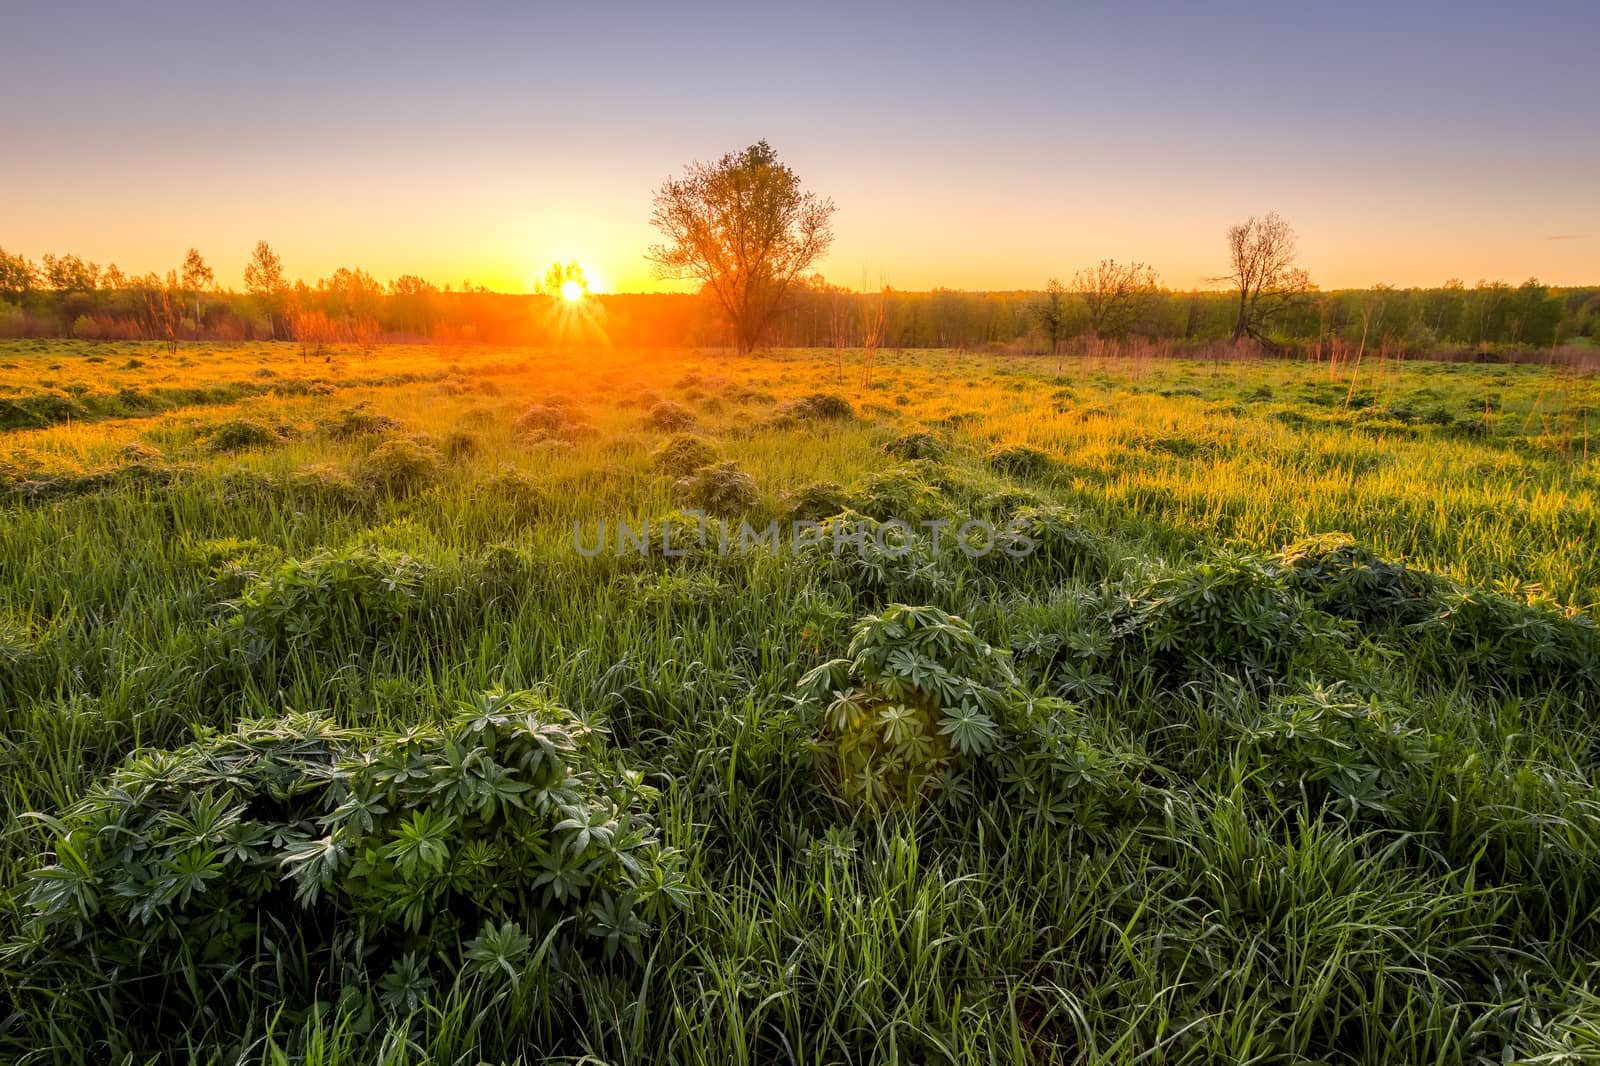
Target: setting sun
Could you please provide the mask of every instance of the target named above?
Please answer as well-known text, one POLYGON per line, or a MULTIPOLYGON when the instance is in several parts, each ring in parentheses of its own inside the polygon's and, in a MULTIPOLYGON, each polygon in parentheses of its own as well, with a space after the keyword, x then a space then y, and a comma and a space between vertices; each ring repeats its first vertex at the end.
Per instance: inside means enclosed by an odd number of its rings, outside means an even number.
POLYGON ((585 294, 585 289, 582 283, 572 278, 563 282, 560 288, 560 292, 565 301, 576 302, 582 299, 585 294))

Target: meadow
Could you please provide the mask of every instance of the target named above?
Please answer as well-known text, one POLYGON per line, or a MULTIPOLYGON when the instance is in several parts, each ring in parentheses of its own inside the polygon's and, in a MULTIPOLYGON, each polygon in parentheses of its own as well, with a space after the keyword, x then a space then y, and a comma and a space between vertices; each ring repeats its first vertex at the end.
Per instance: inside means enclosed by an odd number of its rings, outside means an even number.
POLYGON ((1572 368, 1423 362, 986 356, 946 350, 879 351, 777 350, 745 359, 706 351, 389 345, 303 355, 298 345, 40 341, 0 343, 0 1055, 17 1062, 1356 1063, 1586 1062, 1600 1058, 1600 804, 1594 799, 1600 674, 1599 386, 1572 368), (589 552, 599 523, 658 528, 689 508, 736 527, 816 523, 814 542, 589 552), (894 541, 893 522, 987 522, 1015 552, 894 541))

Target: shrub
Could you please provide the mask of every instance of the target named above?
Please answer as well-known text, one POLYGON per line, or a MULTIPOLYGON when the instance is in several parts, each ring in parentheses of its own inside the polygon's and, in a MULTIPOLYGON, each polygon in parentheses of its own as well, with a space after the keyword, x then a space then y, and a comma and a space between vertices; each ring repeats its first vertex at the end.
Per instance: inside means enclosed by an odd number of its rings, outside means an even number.
POLYGON ((1438 596, 1438 612, 1414 628, 1429 652, 1423 665, 1449 680, 1464 666, 1481 678, 1496 681, 1513 690, 1530 688, 1539 692, 1563 688, 1592 708, 1600 697, 1600 628, 1587 616, 1562 612, 1549 603, 1528 603, 1504 592, 1449 587, 1438 596))
POLYGON ((847 399, 836 394, 828 393, 813 393, 784 406, 780 413, 797 419, 812 421, 841 421, 853 418, 855 414, 853 407, 847 399))
POLYGON ((258 421, 250 419, 237 419, 223 422, 214 429, 207 439, 207 446, 214 452, 232 452, 250 448, 276 446, 283 443, 283 438, 276 430, 258 421))
POLYGON ((673 487, 675 496, 710 515, 722 517, 737 517, 749 511, 759 502, 759 492, 755 481, 732 461, 724 461, 676 482, 673 487))
POLYGON ((519 523, 535 521, 550 510, 548 495, 537 482, 514 469, 506 469, 487 477, 474 488, 473 497, 484 502, 493 512, 519 523))
POLYGON ((663 400, 654 403, 649 409, 644 420, 646 427, 667 432, 677 432, 686 430, 692 427, 696 421, 694 414, 687 408, 671 400, 663 400))
POLYGON ((570 413, 564 406, 557 404, 533 404, 514 420, 513 427, 515 431, 522 434, 538 436, 559 436, 572 419, 570 413))
POLYGON ((368 490, 396 496, 410 494, 433 483, 439 475, 441 464, 440 455, 430 444, 410 438, 391 438, 381 443, 362 459, 358 467, 358 477, 362 486, 368 490))
POLYGON ((979 758, 999 745, 1008 692, 1017 683, 1006 654, 979 639, 968 622, 934 607, 897 604, 856 624, 846 657, 826 662, 806 674, 799 684, 800 697, 818 718, 818 756, 827 784, 852 808, 873 813, 915 806, 931 793, 953 761, 979 758))
POLYGON ((282 554, 279 550, 254 538, 226 537, 184 544, 181 552, 182 558, 205 575, 211 583, 214 593, 229 597, 238 596, 248 584, 259 579, 264 568, 277 562, 282 554))
POLYGON ((0 431, 45 427, 88 416, 88 410, 76 399, 61 392, 48 392, 20 396, 0 398, 0 431))
POLYGON ((1169 680, 1214 679, 1219 671, 1262 686, 1278 685, 1289 675, 1291 663, 1321 667, 1325 675, 1340 677, 1348 674, 1345 652, 1349 634, 1318 612, 1306 609, 1281 566, 1247 553, 1218 550, 1182 567, 1134 579, 1124 590, 1113 617, 1113 632, 1132 645, 1148 669, 1169 680))
POLYGON ((939 436, 927 431, 913 431, 896 437, 885 443, 882 450, 887 454, 900 459, 921 459, 936 460, 941 459, 948 453, 948 446, 939 436))
POLYGON ((928 481, 929 476, 937 477, 940 473, 938 468, 926 463, 917 463, 900 466, 871 475, 859 489, 851 494, 851 505, 863 513, 884 521, 897 520, 913 523, 949 514, 950 508, 939 490, 928 481))
POLYGON ((230 1002, 217 991, 248 981, 269 997, 325 995, 324 987, 285 987, 301 968, 376 982, 390 1007, 409 1012, 425 1001, 423 971, 432 959, 464 979, 517 980, 533 961, 531 943, 572 951, 592 943, 607 956, 635 949, 650 917, 679 893, 676 856, 662 848, 645 810, 652 794, 635 775, 611 771, 599 741, 576 715, 531 692, 490 692, 461 705, 445 724, 418 725, 401 732, 343 729, 310 714, 243 723, 230 733, 209 732, 178 752, 141 752, 52 822, 51 856, 28 876, 19 930, 10 947, 25 958, 45 995, 59 996, 91 974, 140 991, 120 1001, 131 1021, 180 1023, 230 1002))
POLYGON ((117 450, 119 457, 129 463, 142 464, 149 464, 159 462, 163 457, 161 452, 157 448, 139 441, 130 441, 117 450))
POLYGON ((1410 768, 1431 758, 1427 735, 1410 725, 1399 711, 1373 696, 1359 696, 1345 683, 1326 684, 1304 683, 1295 691, 1274 696, 1254 719, 1232 723, 1246 743, 1250 765, 1260 768, 1255 782, 1269 790, 1279 808, 1302 802, 1315 809, 1329 803, 1348 817, 1396 813, 1396 795, 1407 785, 1410 768))
POLYGON ((1301 591, 1314 607, 1338 617, 1354 620, 1368 627, 1391 623, 1411 625, 1434 613, 1438 606, 1437 595, 1443 585, 1437 578, 1383 558, 1337 533, 1295 543, 1276 556, 1290 583, 1301 591))
POLYGON ((328 464, 316 463, 299 467, 288 475, 286 486, 289 496, 298 504, 333 506, 348 509, 360 505, 364 499, 363 491, 344 469, 328 464))
POLYGON ((822 520, 812 536, 799 535, 799 556, 820 566, 829 577, 871 601, 930 600, 950 588, 950 582, 933 553, 930 538, 923 537, 914 529, 909 537, 905 528, 847 509, 822 520))
POLYGON ((448 459, 456 461, 474 456, 481 451, 482 443, 481 438, 475 433, 467 429, 453 428, 446 434, 443 444, 443 452, 448 459))
POLYGON ((993 468, 1010 476, 1028 478, 1040 477, 1050 472, 1056 466, 1056 460, 1048 452, 1026 445, 1000 445, 991 449, 986 456, 987 463, 993 468))
POLYGON ((983 558, 1002 566, 1015 561, 1047 566, 1054 575, 1096 580, 1104 578, 1108 565, 1107 553, 1100 538, 1085 528, 1081 515, 1065 507, 1045 505, 1024 507, 1016 511, 1005 527, 997 530, 995 547, 983 558))
POLYGON ((321 431, 332 439, 346 441, 365 436, 389 433, 401 429, 401 423, 396 419, 371 412, 364 402, 341 410, 320 423, 321 431))
POLYGON ((783 511, 791 521, 818 521, 848 510, 850 498, 843 486, 835 482, 817 482, 787 493, 782 498, 783 511))
POLYGON ((665 441, 652 453, 651 462, 653 468, 671 477, 684 478, 717 461, 717 453, 703 438, 690 434, 676 434, 665 441))
POLYGON ((231 612, 228 629, 249 650, 258 652, 268 647, 320 651, 370 640, 399 629, 412 613, 420 597, 427 568, 411 556, 382 549, 356 548, 319 552, 305 559, 290 559, 265 572, 243 590, 238 599, 226 605, 231 612))

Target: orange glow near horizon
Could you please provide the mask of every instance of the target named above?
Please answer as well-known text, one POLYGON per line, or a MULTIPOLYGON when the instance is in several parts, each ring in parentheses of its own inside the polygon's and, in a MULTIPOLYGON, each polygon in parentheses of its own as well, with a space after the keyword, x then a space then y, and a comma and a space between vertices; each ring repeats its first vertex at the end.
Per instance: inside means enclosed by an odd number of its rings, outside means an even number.
MULTIPOLYGON (((1549 201, 1516 196, 1513 176, 1474 171, 1474 189, 1442 193, 1422 176, 1381 189, 1283 188, 1277 196, 1229 191, 1225 179, 1193 180, 1182 198, 1164 194, 1159 171, 1121 177, 1080 166, 1047 195, 1022 176, 997 176, 978 166, 860 169, 816 151, 788 154, 807 185, 837 202, 834 248, 815 268, 832 283, 859 289, 864 278, 903 290, 1036 291, 1106 257, 1147 262, 1170 290, 1211 289, 1226 267, 1224 238, 1228 225, 1273 209, 1297 229, 1301 261, 1321 289, 1436 286, 1452 278, 1519 283, 1531 276, 1556 286, 1600 284, 1600 217, 1559 218, 1549 201)), ((511 294, 539 291, 548 263, 570 261, 573 247, 587 249, 581 262, 589 293, 684 292, 692 286, 656 278, 644 253, 659 238, 647 221, 652 187, 697 153, 690 147, 678 162, 640 162, 588 185, 580 203, 565 182, 537 183, 531 193, 506 177, 446 203, 400 188, 379 205, 350 201, 337 189, 377 185, 399 162, 382 156, 349 163, 350 181, 292 193, 218 163, 202 167, 194 194, 184 204, 159 207, 169 175, 136 170, 114 195, 70 177, 45 191, 15 177, 0 180, 30 211, 10 220, 0 244, 37 262, 45 253, 69 253, 134 274, 173 269, 191 244, 207 258, 221 288, 242 289, 245 260, 257 240, 265 239, 283 259, 286 276, 312 284, 341 267, 364 268, 381 282, 414 273, 442 287, 469 284, 511 294), (559 213, 527 205, 563 202, 559 213)), ((1569 204, 1583 199, 1579 174, 1552 177, 1569 204)))
POLYGON ((178 268, 190 246, 206 257, 221 288, 242 289, 244 264, 259 239, 280 254, 287 277, 313 283, 343 267, 515 294, 540 290, 545 268, 579 250, 591 294, 688 290, 650 271, 652 192, 686 166, 767 139, 805 186, 837 204, 834 246, 813 269, 837 285, 888 284, 900 290, 1036 291, 1106 258, 1150 264, 1170 290, 1208 289, 1225 270, 1227 228, 1274 210, 1298 231, 1300 262, 1321 289, 1437 286, 1449 279, 1600 285, 1600 147, 1588 131, 1599 86, 1592 5, 1477 5, 1478 10, 1385 9, 1383 34, 1337 5, 1276 5, 1239 25, 1201 5, 1163 4, 1160 16, 1131 17, 1117 5, 1043 5, 1019 34, 1016 19, 983 5, 876 5, 844 36, 829 18, 795 20, 785 8, 753 9, 736 19, 648 4, 624 17, 595 5, 400 5, 405 15, 373 20, 360 6, 320 11, 315 35, 271 5, 228 6, 194 18, 174 5, 20 5, 0 35, 0 87, 32 104, 8 117, 0 191, 0 246, 33 259, 68 253, 136 275, 178 268), (762 68, 729 83, 730 48, 764 56, 762 68), (820 76, 821 55, 849 77, 820 76), (818 71, 799 90, 790 71, 818 71))

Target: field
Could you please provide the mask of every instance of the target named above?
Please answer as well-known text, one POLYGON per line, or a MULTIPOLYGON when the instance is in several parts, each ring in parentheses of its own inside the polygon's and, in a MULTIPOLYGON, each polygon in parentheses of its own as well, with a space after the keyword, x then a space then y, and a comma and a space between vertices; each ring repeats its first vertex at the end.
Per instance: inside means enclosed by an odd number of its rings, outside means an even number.
POLYGON ((0 345, 0 882, 0 1055, 15 1061, 922 1063, 1557 1063, 1600 1059, 1600 807, 1594 795, 1600 689, 1600 387, 1586 374, 1531 365, 985 357, 950 351, 880 352, 868 376, 860 352, 784 350, 745 359, 705 352, 382 346, 301 357, 298 347, 23 341, 0 345), (705 542, 674 538, 698 527, 683 507, 711 513, 705 542))

